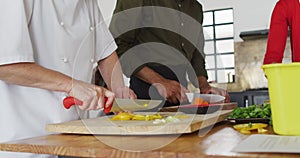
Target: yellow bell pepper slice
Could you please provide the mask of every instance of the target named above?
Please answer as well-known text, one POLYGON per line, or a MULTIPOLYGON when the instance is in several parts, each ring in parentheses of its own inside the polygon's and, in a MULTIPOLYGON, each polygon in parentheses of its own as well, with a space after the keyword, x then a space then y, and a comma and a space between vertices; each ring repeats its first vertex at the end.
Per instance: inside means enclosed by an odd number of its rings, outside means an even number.
POLYGON ((269 130, 263 128, 259 128, 257 129, 258 133, 265 133, 269 130))
POLYGON ((145 120, 146 119, 144 115, 139 114, 135 114, 132 118, 132 120, 145 120))
POLYGON ((123 121, 127 120, 131 120, 131 119, 133 116, 134 115, 126 112, 122 112, 112 117, 111 120, 119 120, 123 121))
POLYGON ((245 128, 249 129, 250 131, 251 129, 264 128, 268 126, 269 125, 262 123, 248 123, 246 124, 238 124, 233 126, 234 129, 239 130, 245 128))
POLYGON ((246 129, 240 129, 239 132, 243 134, 251 134, 251 131, 246 129))
POLYGON ((233 126, 233 128, 237 130, 241 133, 246 134, 251 134, 251 131, 256 130, 257 130, 258 133, 265 133, 269 130, 265 129, 263 129, 269 125, 262 123, 249 123, 247 124, 238 124, 233 126))
POLYGON ((162 116, 160 114, 144 115, 139 114, 135 114, 124 112, 120 112, 120 113, 112 117, 111 120, 116 121, 120 121, 133 120, 144 121, 148 121, 158 119, 162 119, 162 116))

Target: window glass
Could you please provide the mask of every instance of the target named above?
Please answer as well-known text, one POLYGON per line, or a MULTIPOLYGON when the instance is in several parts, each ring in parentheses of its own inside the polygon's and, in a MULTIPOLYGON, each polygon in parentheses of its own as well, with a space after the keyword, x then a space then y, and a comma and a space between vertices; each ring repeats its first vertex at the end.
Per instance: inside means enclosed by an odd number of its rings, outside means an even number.
POLYGON ((216 24, 225 23, 233 22, 233 10, 231 9, 226 9, 228 10, 223 10, 215 11, 215 22, 216 24))
POLYGON ((206 66, 208 74, 208 81, 213 82, 221 83, 232 82, 232 79, 228 79, 229 74, 231 77, 235 73, 234 66, 235 68, 234 57, 234 34, 233 15, 233 11, 232 7, 227 9, 206 11, 204 14, 204 18, 203 29, 204 33, 205 41, 204 51, 206 55, 206 66))
POLYGON ((217 67, 219 68, 234 67, 235 63, 234 65, 234 54, 227 54, 225 55, 218 55, 217 58, 217 67))
POLYGON ((222 38, 233 37, 234 33, 233 32, 233 24, 228 24, 230 25, 220 25, 215 27, 216 31, 216 38, 222 38))
POLYGON ((213 13, 211 12, 204 12, 203 15, 203 26, 206 25, 212 25, 213 23, 213 13))
POLYGON ((205 57, 206 63, 206 69, 214 69, 215 67, 215 57, 213 56, 207 56, 205 57))
POLYGON ((223 69, 225 70, 218 70, 217 75, 218 83, 225 83, 232 82, 232 76, 234 73, 234 69, 227 69, 229 70, 225 69, 227 70, 223 69))
POLYGON ((213 26, 209 27, 203 27, 203 31, 205 40, 209 40, 214 38, 213 26))
POLYGON ((214 54, 215 50, 214 49, 214 41, 206 41, 205 44, 204 49, 204 53, 207 54, 214 54))
POLYGON ((208 77, 208 82, 216 82, 215 74, 215 70, 209 70, 207 71, 208 77))
POLYGON ((223 53, 230 52, 234 52, 234 40, 232 39, 228 40, 217 40, 216 43, 216 49, 217 53, 223 53))

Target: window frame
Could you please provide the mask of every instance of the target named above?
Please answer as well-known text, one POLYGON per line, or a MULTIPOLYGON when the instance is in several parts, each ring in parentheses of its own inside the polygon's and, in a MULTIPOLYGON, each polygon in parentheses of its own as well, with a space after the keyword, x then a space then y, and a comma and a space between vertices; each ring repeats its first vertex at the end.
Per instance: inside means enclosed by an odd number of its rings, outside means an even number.
MULTIPOLYGON (((213 29, 213 37, 210 39, 205 39, 205 43, 208 42, 213 42, 213 47, 214 51, 209 53, 210 54, 206 54, 206 52, 204 52, 206 57, 209 56, 213 56, 215 62, 214 63, 214 68, 209 68, 205 69, 209 72, 209 71, 213 71, 214 73, 215 80, 214 81, 218 83, 222 83, 224 82, 220 82, 218 78, 218 72, 222 70, 233 70, 235 74, 235 62, 233 67, 228 67, 224 66, 222 67, 218 67, 217 61, 219 56, 226 55, 234 55, 234 28, 232 29, 233 33, 232 36, 228 37, 217 38, 216 31, 216 26, 233 25, 233 26, 234 27, 233 16, 234 16, 233 12, 233 8, 224 8, 220 9, 217 9, 205 11, 203 13, 211 12, 212 14, 212 24, 204 25, 202 26, 204 30, 205 27, 212 27, 213 29), (221 11, 225 11, 223 10, 232 10, 232 22, 216 23, 216 17, 215 12, 221 11), (233 40, 233 51, 231 52, 226 52, 218 53, 217 48, 217 41, 222 41, 225 40, 233 40)), ((225 78, 226 83, 230 82, 232 81, 228 81, 230 77, 226 77, 228 78, 225 78)), ((234 58, 233 59, 234 61, 234 58)))

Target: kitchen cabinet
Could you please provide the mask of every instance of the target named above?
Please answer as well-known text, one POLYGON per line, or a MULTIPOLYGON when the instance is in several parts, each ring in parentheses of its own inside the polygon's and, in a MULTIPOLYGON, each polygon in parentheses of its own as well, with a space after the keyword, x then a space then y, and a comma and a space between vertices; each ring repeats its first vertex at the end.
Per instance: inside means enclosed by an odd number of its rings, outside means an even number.
POLYGON ((268 89, 266 88, 261 88, 259 89, 250 89, 240 92, 229 92, 231 102, 237 102, 239 107, 246 107, 250 105, 256 104, 260 105, 264 103, 264 101, 269 100, 269 96, 268 89))

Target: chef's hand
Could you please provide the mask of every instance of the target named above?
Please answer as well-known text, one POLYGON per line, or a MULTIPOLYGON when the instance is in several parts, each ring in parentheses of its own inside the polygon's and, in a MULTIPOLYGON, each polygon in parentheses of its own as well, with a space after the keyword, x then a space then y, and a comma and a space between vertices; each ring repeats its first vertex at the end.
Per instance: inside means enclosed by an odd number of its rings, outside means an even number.
POLYGON ((113 103, 115 96, 116 95, 112 92, 102 87, 87 83, 77 80, 73 80, 72 88, 71 89, 68 95, 73 97, 83 102, 83 103, 79 108, 83 110, 97 110, 104 107, 107 107, 113 103), (107 97, 107 101, 105 103, 105 97, 107 97))
POLYGON ((175 104, 181 102, 179 103, 185 102, 188 100, 186 95, 187 94, 185 93, 190 92, 178 82, 173 80, 164 79, 164 81, 159 83, 154 83, 153 85, 158 91, 161 96, 165 97, 168 101, 169 102, 175 104))
POLYGON ((225 98, 224 102, 226 103, 230 102, 230 97, 227 91, 223 89, 209 86, 205 86, 207 87, 201 87, 200 89, 200 93, 205 94, 217 94, 225 97, 225 98))
POLYGON ((217 94, 225 97, 225 98, 224 102, 226 103, 230 102, 230 97, 227 91, 223 89, 210 86, 210 85, 207 80, 207 78, 203 76, 199 76, 197 77, 200 90, 200 93, 205 94, 217 94))
POLYGON ((130 99, 136 99, 137 97, 133 90, 126 86, 122 87, 117 88, 114 92, 115 94, 116 99, 117 98, 121 98, 130 99))

